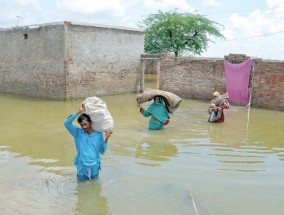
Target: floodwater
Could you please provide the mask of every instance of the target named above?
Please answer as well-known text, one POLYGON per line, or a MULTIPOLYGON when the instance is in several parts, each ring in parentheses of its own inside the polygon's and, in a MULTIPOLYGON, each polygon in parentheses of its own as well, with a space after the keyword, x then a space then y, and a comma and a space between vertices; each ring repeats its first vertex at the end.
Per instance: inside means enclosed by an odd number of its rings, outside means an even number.
POLYGON ((265 215, 269 214, 282 215, 284 210, 284 173, 284 112, 256 109, 252 108, 249 112, 247 108, 233 106, 225 112, 225 122, 221 124, 207 124, 207 102, 188 100, 183 100, 178 110, 172 115, 170 124, 162 131, 148 131, 147 126, 148 118, 144 118, 139 112, 135 99, 136 94, 130 94, 100 97, 106 102, 115 122, 114 134, 109 138, 109 147, 102 159, 102 168, 98 181, 77 182, 75 165, 73 167, 73 159, 76 153, 72 138, 65 129, 63 122, 66 117, 77 110, 81 100, 64 101, 53 101, 36 99, 0 93, 0 110, 2 114, 0 125, 0 214, 50 215, 59 214, 82 215, 146 215, 197 215, 265 215))

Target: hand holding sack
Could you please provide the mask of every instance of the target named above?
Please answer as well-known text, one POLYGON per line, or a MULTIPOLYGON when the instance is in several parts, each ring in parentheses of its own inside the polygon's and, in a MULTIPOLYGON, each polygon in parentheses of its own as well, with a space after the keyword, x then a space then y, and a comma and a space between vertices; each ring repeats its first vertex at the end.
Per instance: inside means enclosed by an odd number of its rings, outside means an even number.
POLYGON ((85 109, 85 113, 89 115, 92 121, 92 126, 93 130, 101 132, 103 132, 114 129, 113 128, 113 119, 110 113, 107 108, 107 106, 100 98, 93 96, 95 97, 90 97, 85 99, 83 102, 85 109))
POLYGON ((182 101, 182 99, 178 96, 173 93, 161 90, 157 90, 149 89, 147 90, 146 90, 142 93, 137 95, 136 98, 137 103, 138 105, 153 99, 156 96, 162 96, 165 100, 165 102, 169 112, 172 114, 176 111, 182 101))
POLYGON ((214 98, 213 103, 216 105, 214 106, 219 106, 224 105, 222 104, 226 102, 226 106, 227 110, 230 106, 230 105, 227 100, 229 99, 229 94, 227 91, 225 94, 218 96, 215 100, 214 98))

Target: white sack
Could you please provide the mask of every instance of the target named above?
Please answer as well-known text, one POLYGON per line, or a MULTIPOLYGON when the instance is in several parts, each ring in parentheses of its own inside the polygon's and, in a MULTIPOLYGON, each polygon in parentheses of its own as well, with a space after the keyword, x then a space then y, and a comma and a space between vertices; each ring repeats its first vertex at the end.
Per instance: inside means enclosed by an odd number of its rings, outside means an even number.
POLYGON ((92 128, 96 131, 103 132, 107 130, 112 130, 113 128, 113 119, 107 108, 106 104, 99 98, 97 97, 89 97, 84 100, 83 103, 85 107, 85 113, 89 115, 92 121, 92 128))

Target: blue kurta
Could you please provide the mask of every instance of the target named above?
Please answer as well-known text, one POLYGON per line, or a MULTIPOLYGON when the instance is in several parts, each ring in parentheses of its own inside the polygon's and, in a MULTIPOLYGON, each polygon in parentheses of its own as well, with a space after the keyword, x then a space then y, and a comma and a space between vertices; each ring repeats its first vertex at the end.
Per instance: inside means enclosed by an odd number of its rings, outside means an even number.
POLYGON ((101 161, 100 154, 104 154, 107 148, 107 144, 104 140, 103 133, 95 131, 93 133, 89 134, 81 128, 71 124, 78 115, 77 113, 74 113, 64 120, 64 124, 67 129, 74 139, 77 152, 77 154, 74 160, 74 164, 76 165, 77 169, 77 174, 78 178, 83 180, 90 178, 96 178, 99 173, 101 161))

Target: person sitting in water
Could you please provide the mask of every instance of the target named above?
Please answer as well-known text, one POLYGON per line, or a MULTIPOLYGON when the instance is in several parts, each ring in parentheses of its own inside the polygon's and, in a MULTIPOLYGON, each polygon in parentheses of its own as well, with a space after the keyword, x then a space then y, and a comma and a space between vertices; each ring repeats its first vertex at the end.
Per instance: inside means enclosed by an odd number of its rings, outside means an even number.
POLYGON ((154 98, 154 102, 150 105, 148 109, 146 110, 140 105, 142 104, 138 104, 138 106, 140 109, 141 114, 146 117, 152 116, 151 117, 150 121, 149 119, 148 128, 151 130, 160 130, 164 129, 164 125, 168 124, 169 122, 169 112, 167 109, 167 108, 163 99, 163 97, 159 96, 155 96, 154 98))
POLYGON ((224 122, 225 117, 224 116, 224 109, 229 109, 230 107, 230 105, 227 99, 229 98, 228 93, 223 94, 225 95, 220 95, 220 93, 218 92, 214 92, 213 95, 213 101, 212 99, 209 105, 208 112, 210 115, 208 119, 208 122, 224 122))

